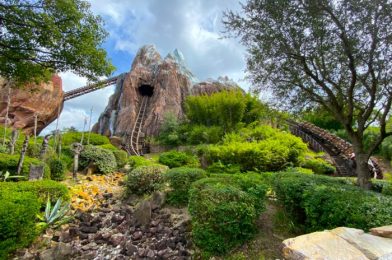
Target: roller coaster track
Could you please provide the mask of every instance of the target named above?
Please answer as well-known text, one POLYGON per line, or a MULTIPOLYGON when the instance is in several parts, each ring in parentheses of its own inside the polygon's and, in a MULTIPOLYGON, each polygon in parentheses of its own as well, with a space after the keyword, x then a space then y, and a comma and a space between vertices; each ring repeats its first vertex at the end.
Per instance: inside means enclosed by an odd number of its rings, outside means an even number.
POLYGON ((128 153, 128 154, 137 155, 141 155, 141 151, 143 146, 143 142, 141 142, 140 137, 144 123, 146 112, 147 107, 149 99, 149 96, 143 96, 142 99, 138 113, 137 118, 134 125, 130 136, 126 136, 125 144, 123 146, 128 153))
POLYGON ((74 89, 64 93, 64 101, 66 101, 77 97, 83 95, 90 93, 99 89, 101 89, 117 83, 117 81, 122 79, 125 75, 127 73, 123 73, 123 74, 118 75, 95 83, 86 85, 86 86, 74 89))
MULTIPOLYGON (((334 161, 336 166, 337 170, 339 176, 355 176, 355 171, 350 160, 350 156, 353 152, 353 148, 350 143, 335 135, 308 122, 297 122, 292 120, 288 120, 289 128, 292 134, 296 135, 302 139, 315 151, 322 151, 328 153, 334 161)), ((376 169, 376 178, 381 179, 383 178, 382 172, 375 158, 371 158, 372 162, 376 169)))

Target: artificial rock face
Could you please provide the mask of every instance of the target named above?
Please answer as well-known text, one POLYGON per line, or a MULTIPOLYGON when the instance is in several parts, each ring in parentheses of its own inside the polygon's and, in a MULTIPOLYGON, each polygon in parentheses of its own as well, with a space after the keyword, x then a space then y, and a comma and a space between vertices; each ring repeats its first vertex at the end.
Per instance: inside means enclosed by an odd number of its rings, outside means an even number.
POLYGON ((152 44, 141 48, 138 52, 132 64, 131 70, 117 86, 115 92, 111 97, 105 110, 93 128, 93 131, 104 135, 121 137, 127 134, 130 134, 137 119, 139 109, 145 96, 149 96, 146 108, 144 125, 142 130, 146 136, 154 136, 158 135, 166 113, 172 113, 178 118, 182 118, 184 115, 183 103, 187 96, 192 95, 210 94, 225 89, 240 88, 236 84, 230 81, 226 78, 221 78, 216 81, 199 82, 193 75, 186 66, 182 54, 176 50, 163 59, 152 44))
MULTIPOLYGON (((63 100, 62 80, 59 76, 53 75, 50 81, 38 84, 29 84, 25 86, 17 88, 15 86, 11 86, 11 96, 9 109, 7 126, 20 129, 27 134, 32 134, 34 131, 35 119, 35 115, 37 115, 37 134, 49 124, 56 119, 60 108, 62 108, 63 100)), ((8 96, 8 84, 6 80, 0 77, 0 124, 4 125, 6 115, 8 96)))

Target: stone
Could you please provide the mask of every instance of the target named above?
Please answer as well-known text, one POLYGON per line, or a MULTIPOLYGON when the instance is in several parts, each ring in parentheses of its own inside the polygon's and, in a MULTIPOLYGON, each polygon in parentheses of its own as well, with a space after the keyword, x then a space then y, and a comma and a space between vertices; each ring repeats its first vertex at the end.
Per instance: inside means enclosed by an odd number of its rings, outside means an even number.
POLYGON ((225 89, 240 88, 236 84, 226 78, 221 78, 215 81, 209 80, 203 85, 198 81, 187 67, 182 54, 176 50, 163 59, 154 46, 148 44, 140 49, 135 57, 130 71, 123 80, 119 80, 114 93, 110 98, 107 106, 104 111, 100 116, 98 122, 93 126, 93 131, 97 133, 113 137, 119 141, 125 136, 131 134, 134 125, 136 121, 143 95, 151 95, 146 111, 146 117, 144 122, 143 133, 146 136, 157 136, 163 123, 165 114, 169 111, 178 118, 184 117, 184 102, 187 97, 192 94, 196 95, 208 93, 208 94, 225 89))
POLYGON ((136 253, 138 252, 138 248, 130 242, 127 242, 125 246, 125 254, 128 256, 132 256, 136 253))
POLYGON ((55 247, 45 250, 40 253, 39 258, 42 260, 46 260, 57 259, 61 260, 65 259, 69 259, 72 254, 72 247, 70 244, 64 243, 58 243, 55 247))
MULTIPOLYGON (((38 114, 37 133, 38 135, 45 127, 56 119, 60 108, 62 108, 64 93, 62 89, 62 79, 57 75, 53 75, 49 81, 37 84, 28 84, 22 87, 12 87, 8 121, 8 126, 13 128, 20 129, 27 134, 33 134, 34 130, 34 115, 38 114)), ((8 93, 7 81, 0 77, 0 124, 4 124, 5 120, 4 116, 6 112, 8 93)))
POLYGON ((334 259, 357 260, 367 260, 366 255, 339 236, 328 231, 321 231, 299 236, 294 238, 287 239, 282 242, 282 255, 284 259, 291 260, 314 259, 328 259, 332 260, 334 259))
POLYGON ((384 226, 370 229, 371 234, 377 236, 388 238, 392 238, 392 225, 388 225, 390 226, 384 226))
POLYGON ((117 246, 121 244, 125 240, 125 236, 122 234, 115 234, 110 237, 110 242, 113 246, 117 246))
POLYGON ((134 216, 136 224, 139 225, 143 225, 145 226, 149 224, 151 220, 151 210, 152 212, 151 203, 148 201, 141 201, 137 206, 134 212, 134 216))
POLYGON ((392 258, 392 239, 380 237, 365 233, 362 230, 358 229, 344 227, 340 227, 330 231, 331 233, 336 235, 342 238, 359 250, 370 259, 378 259, 389 256, 392 258))
POLYGON ((139 231, 135 232, 132 236, 133 241, 134 240, 138 240, 142 238, 143 234, 141 231, 139 231))
POLYGON ((88 233, 96 233, 98 230, 98 228, 94 226, 91 227, 87 226, 82 226, 80 229, 81 232, 88 233))
POLYGON ((166 194, 165 192, 157 191, 153 193, 150 200, 151 202, 152 209, 155 209, 160 208, 164 205, 166 198, 166 194))

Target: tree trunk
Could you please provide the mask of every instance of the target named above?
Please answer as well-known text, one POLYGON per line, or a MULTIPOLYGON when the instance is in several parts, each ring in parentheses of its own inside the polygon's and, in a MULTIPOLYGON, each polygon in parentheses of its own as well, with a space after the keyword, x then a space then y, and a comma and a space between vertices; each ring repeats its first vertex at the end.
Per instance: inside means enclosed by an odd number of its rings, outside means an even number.
POLYGON ((370 180, 371 178, 371 174, 369 169, 368 162, 369 157, 367 154, 363 153, 356 153, 356 164, 357 182, 358 186, 359 186, 364 189, 368 189, 367 190, 371 188, 371 184, 370 180))
POLYGON ((43 140, 40 152, 40 159, 43 160, 47 151, 47 149, 49 145, 49 143, 50 135, 46 135, 43 140))
POLYGON ((16 129, 15 128, 12 132, 11 141, 10 139, 9 147, 9 151, 12 156, 14 154, 15 146, 17 140, 19 135, 19 131, 16 129))
POLYGON ((77 180, 77 174, 79 162, 79 153, 75 153, 74 155, 73 170, 73 179, 76 180, 77 180))
POLYGON ((27 151, 28 146, 29 142, 29 135, 26 135, 22 148, 20 158, 18 164, 17 171, 17 175, 20 175, 22 170, 25 154, 27 151))

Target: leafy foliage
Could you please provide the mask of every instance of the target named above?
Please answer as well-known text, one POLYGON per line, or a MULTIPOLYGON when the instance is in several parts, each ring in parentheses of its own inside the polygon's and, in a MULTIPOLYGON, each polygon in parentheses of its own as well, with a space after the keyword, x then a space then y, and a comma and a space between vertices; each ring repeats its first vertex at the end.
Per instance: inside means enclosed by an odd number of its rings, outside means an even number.
MULTIPOLYGON (((14 155, 4 154, 0 154, 0 171, 9 171, 11 174, 11 176, 15 175, 17 171, 17 168, 20 156, 16 154, 14 155)), ((27 178, 29 174, 30 165, 43 165, 44 167, 44 176, 42 176, 46 179, 50 179, 50 170, 49 166, 45 163, 40 161, 40 160, 26 156, 25 157, 22 169, 21 174, 27 178)))
POLYGON ((392 198, 372 192, 364 191, 348 183, 345 179, 341 179, 324 176, 314 175, 306 175, 293 172, 274 174, 274 189, 278 198, 283 204, 288 212, 297 223, 305 225, 306 229, 310 231, 329 229, 340 226, 345 226, 358 228, 366 230, 372 227, 386 225, 392 221, 392 198))
POLYGON ((1 187, 0 198, 0 259, 8 259, 8 254, 18 248, 26 247, 38 234, 35 225, 35 220, 36 216, 39 212, 41 205, 35 193, 25 191, 17 191, 14 189, 9 189, 5 192, 2 188, 4 184, 0 183, 1 187))
POLYGON ((159 155, 159 163, 166 165, 170 168, 180 167, 182 166, 193 167, 197 167, 199 166, 199 162, 197 157, 193 155, 190 155, 184 152, 170 151, 169 152, 165 152, 159 155))
POLYGON ((210 162, 220 162, 226 165, 239 165, 242 171, 277 171, 289 166, 297 166, 303 159, 304 154, 307 150, 307 146, 299 138, 268 126, 258 126, 253 129, 245 128, 240 130, 239 133, 230 133, 225 136, 222 145, 211 145, 204 151, 205 155, 210 162))
POLYGON ((336 168, 335 167, 324 160, 320 158, 307 158, 309 159, 305 159, 304 163, 301 166, 302 168, 311 169, 314 173, 319 174, 331 175, 335 173, 336 172, 336 168))
POLYGON ((244 242, 252 237, 256 231, 255 221, 263 209, 263 204, 266 191, 266 187, 256 178, 249 178, 245 176, 240 176, 230 175, 219 178, 204 178, 194 183, 190 191, 189 206, 189 211, 192 217, 192 236, 196 245, 205 251, 215 254, 223 254, 235 246, 244 242))
POLYGON ((67 171, 67 166, 65 162, 60 159, 54 157, 49 160, 49 165, 51 173, 51 178, 52 180, 61 181, 65 179, 65 175, 67 171))
POLYGON ((100 47, 107 35, 103 27, 103 23, 100 17, 93 14, 89 9, 90 5, 85 1, 80 0, 60 1, 51 1, 37 0, 33 1, 19 0, 4 0, 0 7, 0 16, 4 17, 2 25, 3 29, 0 39, 1 50, 0 54, 0 75, 21 82, 47 80, 52 73, 71 70, 82 76, 87 77, 91 80, 96 80, 99 76, 108 75, 114 70, 113 65, 106 58, 106 51, 100 47))
POLYGON ((183 205, 187 205, 189 196, 188 194, 191 184, 196 181, 203 178, 207 177, 206 172, 199 168, 194 168, 180 167, 178 168, 174 168, 169 170, 166 174, 166 178, 172 190, 167 194, 167 199, 170 204, 179 206, 183 205))
POLYGON ((128 163, 131 169, 135 169, 141 166, 147 166, 156 165, 160 165, 158 164, 152 160, 146 158, 142 156, 129 156, 128 159, 128 163))
POLYGON ((117 170, 117 166, 116 159, 112 151, 104 149, 100 147, 91 145, 85 146, 80 155, 80 165, 83 167, 87 167, 89 163, 93 163, 101 173, 111 173, 117 170))
POLYGON ((149 166, 142 166, 135 169, 131 171, 127 174, 126 186, 128 194, 134 194, 139 195, 150 194, 155 191, 160 189, 165 181, 164 174, 168 169, 168 166, 158 165, 151 165, 149 166))
POLYGON ((37 224, 39 225, 38 226, 44 229, 47 227, 52 226, 56 227, 63 224, 67 222, 70 218, 66 218, 65 215, 69 209, 70 204, 68 202, 64 205, 62 205, 62 200, 60 197, 56 202, 56 203, 52 209, 50 197, 49 199, 49 196, 48 198, 45 210, 45 214, 42 216, 38 215, 40 219, 42 222, 37 224))
MULTIPOLYGON (((62 134, 61 138, 62 144, 62 145, 67 146, 72 144, 73 143, 77 142, 81 142, 82 136, 84 133, 84 139, 83 143, 85 144, 87 143, 88 133, 76 132, 69 132, 62 134)), ((108 137, 98 134, 94 133, 90 133, 90 137, 89 142, 90 145, 109 145, 110 141, 108 137)), ((53 140, 51 140, 50 144, 53 144, 53 140)))

